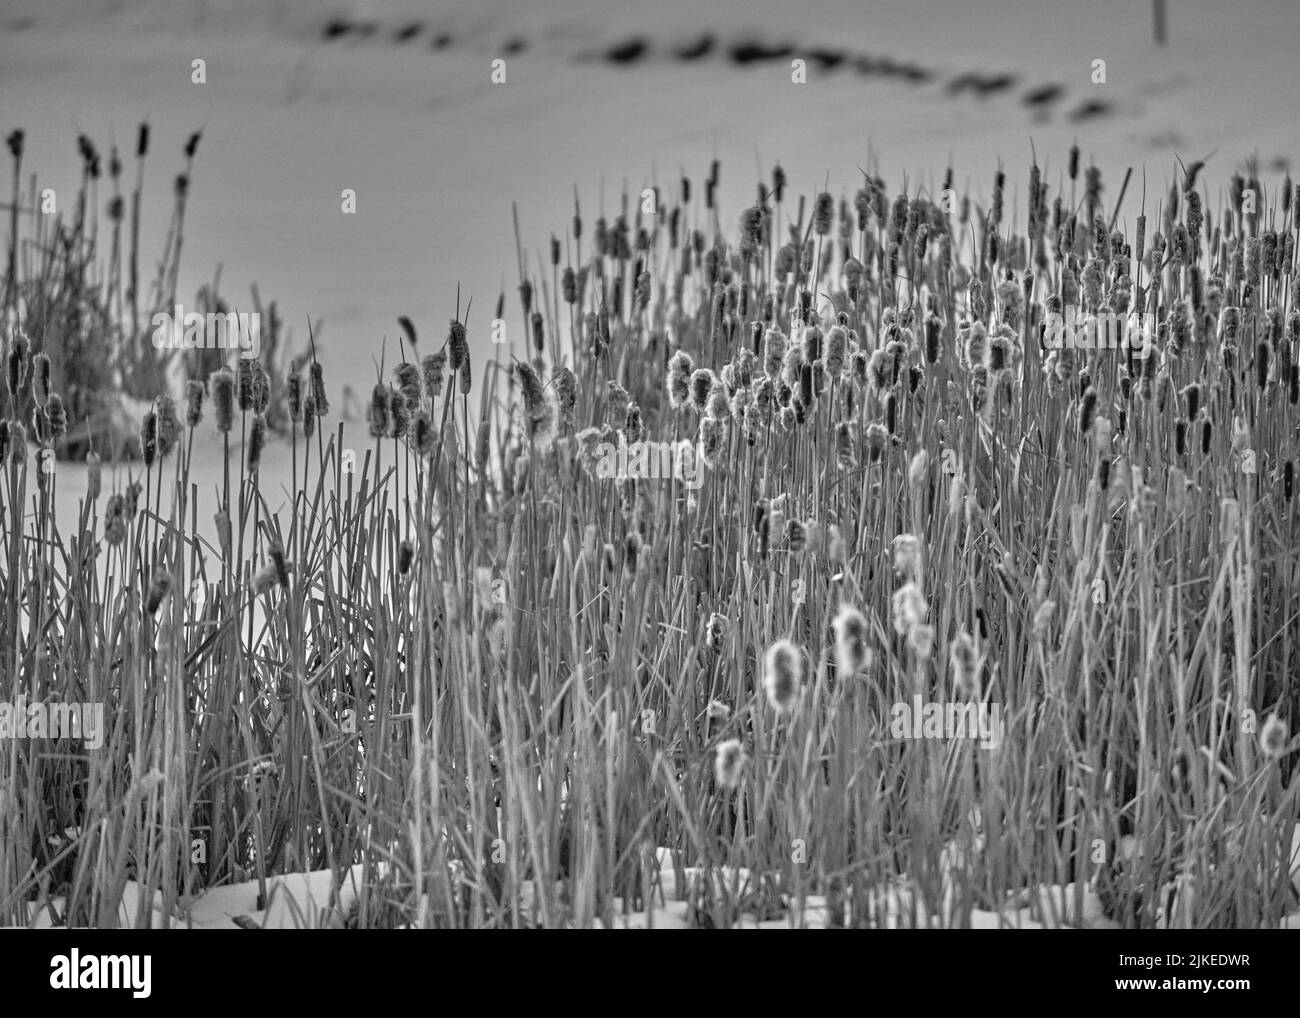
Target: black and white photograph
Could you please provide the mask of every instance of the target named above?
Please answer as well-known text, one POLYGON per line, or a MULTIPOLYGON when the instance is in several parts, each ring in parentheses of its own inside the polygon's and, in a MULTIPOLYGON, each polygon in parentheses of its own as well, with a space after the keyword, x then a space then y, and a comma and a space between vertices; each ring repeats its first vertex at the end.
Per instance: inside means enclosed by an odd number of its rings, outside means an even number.
MULTIPOLYGON (((1088 930, 1101 958, 1081 997, 1254 994, 1287 973, 1245 950, 1247 931, 1300 929, 1300 309, 1296 161, 1300 153, 1300 5, 1292 0, 535 0, 2 0, 0 15, 0 927, 5 945, 48 945, 24 980, 41 993, 103 990, 127 1003, 149 996, 169 957, 233 957, 247 946, 188 942, 192 930, 875 930, 879 965, 910 966, 902 930, 1088 930)), ((1016 950, 1050 968, 1063 952, 1037 936, 1016 950)), ((1010 946, 983 936, 973 959, 1010 946)))

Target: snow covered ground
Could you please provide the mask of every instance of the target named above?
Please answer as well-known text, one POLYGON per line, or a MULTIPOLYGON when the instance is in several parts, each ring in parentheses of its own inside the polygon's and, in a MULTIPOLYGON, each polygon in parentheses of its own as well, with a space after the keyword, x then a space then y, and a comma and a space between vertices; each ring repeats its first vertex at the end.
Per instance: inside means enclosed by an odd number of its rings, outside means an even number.
MULTIPOLYGON (((338 928, 346 925, 358 902, 365 869, 356 864, 335 882, 329 870, 267 878, 267 899, 259 904, 259 884, 255 881, 210 888, 185 903, 166 922, 162 916, 160 896, 155 896, 149 924, 155 928, 236 929, 241 928, 338 928)), ((1102 903, 1091 882, 1080 889, 1074 884, 1028 888, 999 910, 971 908, 968 926, 975 929, 1114 929, 1118 925, 1105 915, 1102 903)), ((657 874, 652 876, 651 909, 624 912, 622 900, 616 899, 613 929, 685 929, 697 926, 690 913, 704 877, 701 868, 682 865, 663 847, 656 852, 657 874)), ((906 880, 876 890, 870 904, 871 915, 882 915, 886 929, 917 925, 950 928, 961 925, 955 874, 947 867, 951 857, 945 852, 942 902, 926 903, 906 880)), ((755 929, 827 928, 829 913, 824 896, 808 895, 801 911, 787 895, 781 915, 761 918, 743 911, 734 926, 755 929)), ((736 899, 752 887, 749 871, 713 871, 715 897, 736 899)), ((133 881, 126 884, 119 912, 122 927, 135 926, 141 913, 140 886, 133 881)), ((1300 833, 1297 829, 1292 843, 1292 881, 1300 891, 1300 833)), ((49 928, 57 922, 48 908, 31 917, 32 928, 49 928)), ((1282 928, 1300 930, 1300 911, 1283 919, 1282 928)), ((521 894, 521 914, 529 915, 527 886, 521 894)))

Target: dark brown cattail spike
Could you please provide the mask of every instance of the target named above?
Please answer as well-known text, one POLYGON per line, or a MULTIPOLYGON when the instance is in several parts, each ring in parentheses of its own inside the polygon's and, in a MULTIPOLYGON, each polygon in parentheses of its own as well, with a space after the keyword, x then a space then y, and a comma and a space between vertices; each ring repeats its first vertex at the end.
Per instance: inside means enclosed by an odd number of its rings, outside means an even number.
POLYGON ((264 450, 266 438, 266 421, 264 416, 257 414, 253 419, 248 438, 247 457, 247 465, 250 472, 255 473, 260 469, 261 457, 264 450))
POLYGON ((32 358, 33 395, 38 405, 43 407, 48 399, 51 391, 51 363, 49 357, 43 351, 32 358))
POLYGON ((1263 340, 1257 345, 1256 362, 1257 385, 1262 390, 1267 386, 1271 355, 1271 345, 1268 340, 1263 340))
POLYGON ((305 438, 310 439, 315 432, 316 420, 317 417, 315 403, 313 394, 308 390, 303 402, 303 431, 305 438))
POLYGON ((210 380, 216 424, 219 433, 227 433, 232 429, 235 398, 235 379, 229 370, 224 369, 214 373, 210 380))
POLYGON ((28 339, 20 333, 14 337, 8 357, 7 368, 7 382, 10 394, 16 398, 19 394, 26 379, 29 362, 29 350, 28 339))
POLYGON ((1090 432, 1095 417, 1097 405, 1097 395, 1095 389, 1089 388, 1084 393, 1080 404, 1079 425, 1081 434, 1086 434, 1090 432))
POLYGON ((236 367, 236 392, 238 405, 241 412, 246 412, 254 408, 256 393, 255 362, 249 358, 239 358, 236 367))
POLYGON ((140 446, 143 459, 146 467, 151 467, 157 458, 157 443, 158 423, 156 413, 151 410, 144 415, 140 433, 140 446))
POLYGON ((1186 438, 1188 426, 1188 422, 1184 419, 1179 418, 1175 423, 1175 448, 1177 455, 1182 456, 1186 453, 1186 438))
POLYGON ((311 377, 312 400, 315 416, 319 417, 328 414, 330 408, 323 376, 323 367, 319 362, 313 361, 310 371, 311 377))
POLYGON ((389 388, 381 383, 374 387, 368 415, 369 431, 372 438, 381 438, 387 436, 391 422, 391 396, 389 388))
POLYGON ((1292 461, 1288 459, 1284 464, 1283 473, 1283 487, 1284 497, 1286 501, 1290 501, 1293 493, 1294 473, 1294 466, 1292 461))
POLYGON ((405 396, 399 391, 390 391, 390 408, 389 437, 401 438, 407 435, 412 411, 405 396))
POLYGON ((172 581, 171 575, 161 568, 154 574, 147 592, 145 607, 148 615, 152 617, 156 614, 161 605, 163 600, 171 589, 172 581))
POLYGON ((289 571, 284 549, 278 540, 271 543, 268 551, 275 573, 278 584, 282 589, 287 590, 289 586, 289 571))
POLYGON ((1207 419, 1202 425, 1201 444, 1201 450, 1203 455, 1208 455, 1210 451, 1213 430, 1211 422, 1207 419))

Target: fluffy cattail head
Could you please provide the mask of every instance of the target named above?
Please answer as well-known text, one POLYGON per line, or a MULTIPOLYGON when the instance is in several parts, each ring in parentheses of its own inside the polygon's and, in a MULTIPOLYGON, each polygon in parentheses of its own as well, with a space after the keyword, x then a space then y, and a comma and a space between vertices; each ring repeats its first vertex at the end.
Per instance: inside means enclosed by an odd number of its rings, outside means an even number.
POLYGON ((146 595, 145 608, 148 615, 152 617, 157 613, 164 599, 170 591, 172 584, 172 578, 170 574, 160 567, 153 575, 146 595))
POLYGON ((368 412, 369 433, 374 438, 378 439, 387 435, 391 422, 391 392, 385 384, 377 383, 374 388, 368 412))
POLYGON ((429 414, 421 409, 414 417, 411 427, 412 442, 418 455, 427 458, 433 451, 436 435, 435 427, 429 414))
POLYGON ((425 356, 422 362, 423 379, 425 389, 432 400, 441 396, 446 373, 448 355, 445 349, 425 356))
POLYGON ((834 213, 834 203, 832 195, 828 192, 820 192, 817 197, 814 208, 813 220, 815 232, 820 236, 824 236, 830 232, 834 213))
POLYGON ((920 539, 914 535, 905 533, 896 536, 893 541, 894 551, 894 567, 897 574, 907 582, 919 582, 921 576, 922 560, 922 547, 920 539))
POLYGON ((710 394, 719 380, 710 369, 702 368, 693 372, 690 377, 690 398, 695 409, 702 414, 706 411, 710 394))
POLYGON ((554 372, 553 379, 557 404, 565 424, 571 426, 576 405, 577 391, 577 378, 573 371, 567 367, 561 367, 554 372))
POLYGON ((855 608, 847 604, 841 606, 832 624, 835 637, 835 647, 837 674, 844 677, 855 675, 871 666, 874 656, 870 646, 870 636, 866 618, 855 608))
POLYGON ((963 630, 951 642, 949 650, 949 663, 953 690, 970 697, 978 697, 980 693, 980 683, 978 654, 974 639, 963 630))
POLYGON ((412 412, 420 406, 423 395, 423 389, 420 369, 414 363, 402 361, 394 368, 394 378, 398 390, 401 394, 406 404, 412 412))
POLYGON ((191 428, 197 427, 202 419, 202 411, 205 394, 205 388, 201 381, 191 379, 186 382, 185 390, 186 396, 186 425, 191 428))
POLYGON ((682 409, 691 398, 691 380, 693 373, 693 361, 685 351, 678 350, 671 358, 668 365, 667 385, 670 405, 673 409, 682 409))
POLYGON ((67 432, 68 416, 61 397, 56 393, 50 393, 45 407, 45 411, 49 424, 51 438, 56 441, 64 437, 67 432))
MULTIPOLYGON (((546 400, 543 385, 537 371, 528 362, 519 362, 514 366, 523 401, 523 410, 527 420, 532 421, 544 416, 546 400)), ((626 415, 626 407, 622 414, 626 415)))
MULTIPOLYGON (((396 438, 401 438, 407 435, 413 408, 408 402, 407 397, 400 391, 390 390, 390 408, 389 437, 396 438)), ((418 401, 414 406, 418 408, 418 401)))
POLYGON ((780 639, 771 645, 765 655, 763 678, 764 690, 770 705, 779 713, 788 713, 793 710, 800 692, 802 679, 802 660, 799 650, 787 639, 780 639))
POLYGON ((1259 738, 1261 751, 1269 759, 1277 759, 1285 752, 1289 735, 1287 723, 1275 714, 1271 714, 1260 728, 1259 738))
POLYGON ((747 757, 739 739, 730 739, 722 742, 717 746, 715 758, 715 782, 722 788, 731 789, 736 787, 739 783, 747 757))
POLYGON ((906 636, 911 630, 923 622, 928 610, 924 595, 916 582, 907 582, 896 590, 892 597, 892 622, 896 632, 900 635, 906 636))
POLYGON ((281 588, 287 590, 289 585, 289 568, 283 546, 277 539, 269 544, 268 553, 270 563, 275 572, 276 581, 281 588))
POLYGON ((179 440, 181 431, 181 424, 178 416, 175 402, 169 394, 163 394, 157 400, 157 451, 160 458, 166 458, 174 448, 179 440))

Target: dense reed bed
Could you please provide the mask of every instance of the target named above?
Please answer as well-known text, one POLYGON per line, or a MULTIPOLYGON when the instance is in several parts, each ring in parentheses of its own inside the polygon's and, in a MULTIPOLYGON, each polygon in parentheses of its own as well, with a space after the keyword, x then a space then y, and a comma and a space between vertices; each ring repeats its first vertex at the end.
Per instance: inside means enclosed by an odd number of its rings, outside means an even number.
POLYGON ((60 515, 40 451, 62 432, 56 327, 29 341, 30 295, 12 298, 0 492, 0 697, 107 704, 104 746, 30 737, 0 744, 0 922, 115 923, 128 881, 143 888, 132 924, 179 920, 204 887, 311 869, 364 873, 350 922, 360 926, 588 926, 656 900, 661 846, 698 926, 733 925, 742 913, 801 921, 812 896, 832 925, 968 925, 973 909, 1000 911, 1044 883, 1057 920, 1081 924, 1089 894, 1122 926, 1274 927, 1298 906, 1291 881, 1299 586, 1294 495, 1300 328, 1292 189, 1182 168, 1156 199, 1129 176, 1114 186, 1073 152, 1055 189, 1037 164, 1013 188, 998 171, 989 198, 906 184, 898 192, 868 173, 855 194, 795 196, 779 169, 723 214, 721 171, 625 195, 614 213, 575 218, 538 256, 518 249, 519 294, 480 321, 459 309, 441 345, 406 320, 399 365, 376 380, 365 433, 333 419, 327 378, 309 357, 276 386, 260 363, 246 358, 156 399, 143 419, 134 484, 105 487, 96 468, 76 519, 60 515), (892 716, 915 699, 997 713, 998 743, 896 730, 892 716), (214 498, 190 484, 193 430, 215 428, 225 440, 225 484, 214 498), (1120 349, 1055 349, 1051 315, 1126 325, 1120 349), (271 414, 293 449, 288 501, 260 470, 271 414))

